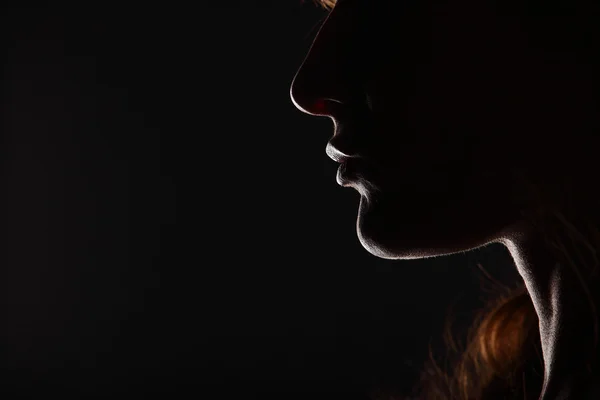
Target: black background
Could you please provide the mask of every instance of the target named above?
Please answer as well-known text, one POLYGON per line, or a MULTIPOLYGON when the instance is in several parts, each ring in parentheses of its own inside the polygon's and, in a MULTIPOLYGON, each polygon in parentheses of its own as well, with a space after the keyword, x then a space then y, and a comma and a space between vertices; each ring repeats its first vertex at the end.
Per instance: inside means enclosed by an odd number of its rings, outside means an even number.
POLYGON ((3 205, 5 212, 1 354, 3 398, 86 398, 172 396, 218 399, 363 399, 373 386, 393 386, 402 391, 414 384, 430 343, 439 352, 445 315, 451 309, 459 327, 465 325, 486 294, 476 264, 480 263, 497 278, 510 283, 517 277, 506 249, 498 245, 451 257, 397 262, 374 258, 361 247, 354 230, 359 194, 335 184, 336 164, 325 156, 324 147, 334 128, 330 120, 301 114, 290 101, 289 86, 317 31, 313 29, 327 14, 309 1, 266 1, 140 4, 83 3, 78 6, 4 9, 2 20, 4 60, 2 91, 3 205))

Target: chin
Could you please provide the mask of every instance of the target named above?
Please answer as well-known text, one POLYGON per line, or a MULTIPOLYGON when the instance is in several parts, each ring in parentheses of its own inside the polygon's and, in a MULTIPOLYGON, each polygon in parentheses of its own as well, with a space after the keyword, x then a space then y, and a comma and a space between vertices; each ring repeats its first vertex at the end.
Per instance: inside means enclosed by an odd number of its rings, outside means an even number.
POLYGON ((356 228, 359 241, 366 250, 373 255, 383 259, 406 260, 429 258, 450 255, 465 252, 481 246, 483 243, 454 242, 457 238, 457 234, 447 234, 437 229, 434 221, 418 220, 419 215, 425 215, 413 209, 400 207, 386 207, 385 201, 370 201, 361 196, 356 228), (410 210, 400 215, 397 210, 410 210))

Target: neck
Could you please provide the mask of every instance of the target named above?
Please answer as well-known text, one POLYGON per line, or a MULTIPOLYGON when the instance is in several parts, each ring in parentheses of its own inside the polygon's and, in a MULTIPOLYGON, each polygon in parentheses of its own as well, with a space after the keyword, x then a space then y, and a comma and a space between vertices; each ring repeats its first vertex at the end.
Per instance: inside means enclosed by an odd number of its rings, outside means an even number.
POLYGON ((539 321, 540 336, 545 369, 543 389, 539 400, 562 400, 578 398, 576 392, 586 386, 590 379, 590 358, 595 341, 594 319, 598 302, 598 284, 589 278, 589 267, 574 269, 570 263, 583 265, 584 261, 577 256, 583 253, 568 235, 561 233, 552 241, 558 248, 549 243, 546 237, 532 229, 521 229, 518 234, 503 242, 512 255, 518 270, 532 299, 539 321))

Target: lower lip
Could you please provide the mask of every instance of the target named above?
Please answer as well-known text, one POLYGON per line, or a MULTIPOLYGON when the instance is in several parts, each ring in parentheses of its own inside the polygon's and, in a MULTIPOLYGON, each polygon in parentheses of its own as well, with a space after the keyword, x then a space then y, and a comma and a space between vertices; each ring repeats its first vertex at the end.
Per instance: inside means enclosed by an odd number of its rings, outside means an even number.
POLYGON ((337 171, 336 178, 336 182, 341 186, 346 186, 349 182, 345 174, 346 170, 345 169, 345 165, 341 164, 338 169, 337 171))
POLYGON ((358 180, 358 178, 355 173, 355 169, 346 162, 340 165, 337 171, 336 180, 339 185, 345 187, 351 186, 352 184, 358 180))

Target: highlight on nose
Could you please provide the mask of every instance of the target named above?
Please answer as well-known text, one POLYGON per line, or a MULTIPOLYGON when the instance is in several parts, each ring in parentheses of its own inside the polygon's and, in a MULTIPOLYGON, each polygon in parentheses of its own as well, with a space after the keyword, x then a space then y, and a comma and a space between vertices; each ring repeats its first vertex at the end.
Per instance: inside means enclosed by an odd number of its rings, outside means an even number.
POLYGON ((290 92, 290 97, 292 101, 296 108, 303 112, 307 114, 318 116, 327 116, 327 108, 326 103, 324 98, 311 96, 301 92, 303 91, 298 87, 296 77, 291 85, 290 92))

